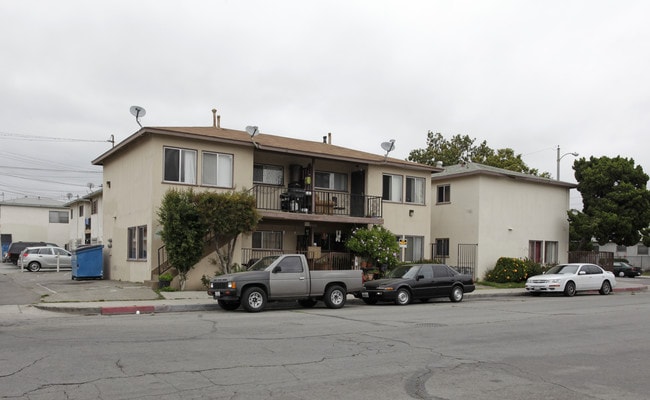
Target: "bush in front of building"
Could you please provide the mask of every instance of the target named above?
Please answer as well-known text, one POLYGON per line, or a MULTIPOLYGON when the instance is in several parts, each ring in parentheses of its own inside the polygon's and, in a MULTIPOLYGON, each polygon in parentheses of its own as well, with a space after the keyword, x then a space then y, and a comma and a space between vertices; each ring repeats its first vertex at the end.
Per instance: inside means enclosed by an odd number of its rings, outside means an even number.
POLYGON ((503 283, 516 282, 523 282, 530 276, 541 274, 544 270, 540 264, 528 259, 511 258, 507 257, 502 257, 497 260, 495 267, 486 273, 485 280, 489 282, 503 283))

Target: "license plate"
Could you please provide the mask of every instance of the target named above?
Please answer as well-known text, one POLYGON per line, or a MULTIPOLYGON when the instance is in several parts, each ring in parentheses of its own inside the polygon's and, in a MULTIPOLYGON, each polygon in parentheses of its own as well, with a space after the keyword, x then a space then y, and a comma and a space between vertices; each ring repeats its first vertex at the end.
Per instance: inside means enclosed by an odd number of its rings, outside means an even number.
POLYGON ((368 292, 362 292, 362 297, 366 298, 370 297, 369 296, 368 292))
POLYGON ((214 296, 216 297, 220 297, 221 295, 220 291, 215 291, 214 296))

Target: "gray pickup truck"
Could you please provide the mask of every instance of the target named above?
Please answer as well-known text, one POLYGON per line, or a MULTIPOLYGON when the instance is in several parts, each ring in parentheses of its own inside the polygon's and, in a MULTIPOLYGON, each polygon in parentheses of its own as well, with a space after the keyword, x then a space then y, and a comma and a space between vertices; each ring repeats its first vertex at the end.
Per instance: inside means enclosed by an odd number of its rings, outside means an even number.
POLYGON ((222 309, 232 311, 242 306, 248 312, 258 312, 264 309, 268 302, 275 301, 297 301, 302 307, 313 307, 319 300, 324 302, 327 307, 335 309, 343 307, 346 301, 347 293, 358 294, 362 288, 362 272, 358 270, 325 270, 311 271, 304 255, 300 254, 284 254, 284 255, 264 257, 249 267, 247 271, 218 276, 211 279, 208 292, 216 300, 222 309))

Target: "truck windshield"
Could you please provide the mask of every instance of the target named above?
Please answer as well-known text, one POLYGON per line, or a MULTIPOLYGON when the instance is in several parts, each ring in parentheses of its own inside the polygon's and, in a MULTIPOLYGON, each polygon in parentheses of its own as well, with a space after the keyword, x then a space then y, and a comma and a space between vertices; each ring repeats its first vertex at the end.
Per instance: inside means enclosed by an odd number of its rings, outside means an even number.
POLYGON ((257 261, 247 269, 250 271, 258 271, 263 270, 265 269, 275 261, 279 256, 277 255, 275 256, 270 256, 264 257, 257 261))

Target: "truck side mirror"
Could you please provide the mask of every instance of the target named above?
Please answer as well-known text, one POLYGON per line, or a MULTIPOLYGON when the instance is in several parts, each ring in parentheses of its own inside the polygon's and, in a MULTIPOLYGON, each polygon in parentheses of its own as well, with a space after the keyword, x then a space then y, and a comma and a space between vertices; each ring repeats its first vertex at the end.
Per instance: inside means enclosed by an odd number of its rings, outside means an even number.
POLYGON ((273 273, 277 273, 282 271, 282 270, 281 266, 277 265, 279 266, 274 267, 272 271, 273 273))
POLYGON ((420 279, 424 279, 424 275, 418 275, 416 279, 417 280, 419 281, 420 279))

